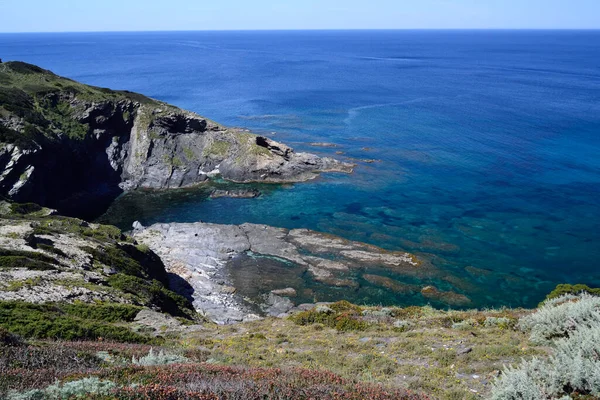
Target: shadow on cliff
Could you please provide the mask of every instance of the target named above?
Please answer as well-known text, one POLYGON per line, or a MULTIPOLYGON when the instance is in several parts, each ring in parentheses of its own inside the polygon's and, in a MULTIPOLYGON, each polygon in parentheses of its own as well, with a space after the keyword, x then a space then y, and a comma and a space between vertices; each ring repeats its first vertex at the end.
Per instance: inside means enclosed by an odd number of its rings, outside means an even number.
POLYGON ((98 106, 98 109, 93 109, 89 116, 79 121, 88 125, 88 132, 84 138, 63 135, 50 136, 39 134, 35 138, 36 146, 31 150, 24 153, 12 170, 15 176, 8 180, 10 187, 24 176, 23 171, 31 171, 26 183, 15 195, 11 196, 13 200, 20 202, 34 202, 44 206, 56 209, 62 215, 92 220, 100 216, 123 191, 119 186, 122 180, 122 172, 126 154, 125 148, 130 138, 133 121, 132 117, 124 118, 122 111, 116 112, 98 106))
POLYGON ((47 146, 39 153, 39 159, 35 160, 36 170, 30 190, 22 194, 30 201, 55 209, 62 215, 80 218, 86 220, 92 220, 100 216, 123 191, 118 185, 121 181, 119 169, 113 169, 106 155, 106 149, 111 138, 105 140, 65 141, 47 146))
POLYGON ((193 302, 194 298, 193 299, 194 289, 185 279, 178 275, 173 273, 167 273, 168 279, 169 288, 176 293, 186 298, 191 302, 193 302))

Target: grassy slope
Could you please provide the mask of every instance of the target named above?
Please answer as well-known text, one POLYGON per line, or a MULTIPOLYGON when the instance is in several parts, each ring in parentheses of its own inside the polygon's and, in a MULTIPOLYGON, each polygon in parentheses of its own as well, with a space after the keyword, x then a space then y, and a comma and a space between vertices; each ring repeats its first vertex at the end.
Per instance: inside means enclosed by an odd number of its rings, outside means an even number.
POLYGON ((0 201, 0 222, 5 228, 1 237, 5 242, 25 240, 28 244, 26 249, 4 248, 0 245, 0 271, 30 270, 36 277, 0 283, 0 290, 17 291, 26 288, 34 291, 41 282, 51 282, 61 288, 79 287, 102 293, 110 293, 128 304, 85 303, 36 305, 21 301, 0 301, 0 326, 25 337, 71 339, 93 339, 102 338, 130 342, 151 342, 149 337, 132 332, 127 324, 144 307, 150 307, 175 316, 190 320, 197 316, 188 300, 167 289, 167 274, 157 257, 144 246, 136 246, 132 239, 122 234, 120 230, 112 226, 89 224, 79 219, 48 215, 48 210, 32 205, 18 205, 0 201), (82 266, 72 262, 66 254, 53 244, 65 240, 91 256, 92 265, 85 268, 104 277, 104 282, 94 283, 84 280, 82 266), (45 277, 60 272, 80 274, 80 279, 72 278, 68 281, 48 281, 45 277), (18 228, 11 231, 8 226, 25 227, 18 235, 18 228), (111 274, 103 273, 107 267, 113 270, 111 274))
POLYGON ((119 91, 86 85, 60 76, 36 66, 20 62, 7 62, 0 65, 0 117, 6 119, 12 116, 22 118, 26 124, 20 133, 0 125, 0 141, 17 144, 24 148, 33 146, 32 141, 39 143, 45 140, 54 140, 59 135, 65 135, 70 138, 78 140, 85 138, 88 133, 88 126, 77 121, 73 116, 82 109, 71 103, 69 98, 75 98, 80 102, 99 102, 128 100, 148 105, 164 105, 162 103, 139 94, 126 91, 119 91))
MULTIPOLYGON (((465 312, 436 310, 426 307, 412 307, 407 309, 362 308, 353 318, 367 322, 358 329, 339 330, 320 323, 297 324, 302 320, 268 318, 260 321, 229 326, 205 325, 201 330, 167 342, 168 351, 191 356, 188 367, 178 367, 177 379, 168 374, 175 374, 173 368, 157 369, 150 368, 135 372, 114 371, 112 365, 98 365, 93 374, 125 384, 164 381, 163 385, 176 385, 173 381, 198 379, 197 371, 210 367, 196 363, 208 360, 211 365, 231 366, 247 368, 281 368, 288 370, 326 371, 335 374, 330 376, 331 386, 339 378, 355 385, 382 385, 389 390, 409 390, 415 393, 424 393, 435 399, 477 399, 489 392, 491 382, 505 364, 516 364, 523 358, 547 354, 547 348, 530 344, 527 334, 513 328, 516 319, 530 311, 524 310, 478 311, 465 312), (505 318, 504 323, 492 324, 483 322, 488 318, 505 318), (405 321, 401 329, 393 325, 396 320, 405 321)), ((57 377, 81 377, 68 370, 54 372, 57 377)), ((28 377, 23 377, 23 381, 12 386, 22 389, 33 387, 26 383, 28 377)), ((63 345, 59 343, 46 343, 41 347, 52 353, 54 347, 63 345)), ((12 373, 9 367, 5 372, 7 377, 0 379, 0 389, 12 373)), ((343 312, 334 314, 336 318, 348 314, 343 312)), ((251 374, 243 379, 258 379, 251 374)), ((29 374, 40 374, 34 370, 29 374)))
POLYGON ((392 309, 392 315, 397 315, 407 322, 406 327, 396 328, 393 323, 398 317, 388 316, 370 317, 367 329, 342 331, 319 324, 298 325, 290 320, 269 319, 241 325, 218 327, 197 333, 183 342, 187 346, 200 345, 210 349, 210 358, 227 365, 244 365, 256 367, 299 367, 331 371, 343 377, 371 383, 381 383, 387 386, 407 388, 440 399, 476 399, 490 390, 490 383, 504 364, 518 363, 522 358, 547 353, 545 348, 530 345, 527 334, 514 329, 516 318, 529 312, 525 310, 479 311, 459 312, 414 307, 408 312, 392 309), (484 324, 487 317, 508 318, 509 324, 484 324))

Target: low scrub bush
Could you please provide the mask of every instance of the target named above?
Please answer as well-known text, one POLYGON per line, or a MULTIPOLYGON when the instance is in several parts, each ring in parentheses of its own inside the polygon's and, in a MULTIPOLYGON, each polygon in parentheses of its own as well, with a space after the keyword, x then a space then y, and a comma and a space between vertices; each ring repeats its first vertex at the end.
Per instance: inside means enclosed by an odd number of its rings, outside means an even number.
POLYGON ((67 374, 101 366, 101 360, 91 351, 85 349, 71 343, 59 342, 54 342, 50 344, 44 343, 36 345, 29 345, 23 344, 19 346, 4 347, 0 353, 0 375, 8 372, 9 370, 22 369, 30 371, 38 370, 59 369, 67 374))
POLYGON ((339 331, 358 331, 367 329, 370 325, 362 319, 362 309, 346 301, 342 301, 326 306, 318 306, 312 309, 294 314, 289 318, 296 324, 301 325, 322 324, 334 328, 339 331))
POLYGON ((157 354, 151 348, 148 354, 140 358, 132 357, 132 363, 137 365, 144 366, 152 366, 174 364, 180 364, 190 362, 187 358, 183 356, 169 353, 162 350, 157 354))
POLYGON ((34 304, 18 301, 0 301, 0 326, 13 333, 27 338, 75 340, 94 340, 99 338, 129 342, 138 342, 145 343, 151 339, 133 332, 126 327, 108 323, 107 321, 125 321, 131 318, 136 309, 128 306, 114 305, 94 305, 90 304, 68 305, 34 304))
MULTIPOLYGON (((275 369, 228 367, 203 364, 180 364, 145 368, 136 366, 110 370, 97 374, 98 378, 110 380, 122 386, 112 393, 115 399, 161 399, 177 400, 181 399, 212 400, 228 399, 267 400, 300 399, 339 400, 419 400, 428 398, 400 389, 390 389, 377 385, 364 384, 346 380, 330 372, 299 369, 275 369)), ((101 396, 93 396, 89 399, 104 400, 101 396)))
POLYGON ((111 390, 117 386, 112 382, 99 379, 95 377, 90 377, 68 382, 62 384, 58 382, 43 389, 37 389, 22 393, 12 392, 8 394, 7 400, 53 400, 76 399, 86 399, 93 394, 106 396, 110 394, 111 390))
POLYGON ((134 320, 136 315, 143 309, 141 307, 125 304, 99 304, 75 303, 62 305, 61 309, 68 314, 86 319, 109 322, 117 322, 121 321, 126 322, 130 322, 134 320))
POLYGON ((135 260, 122 250, 115 246, 108 246, 104 247, 100 247, 96 248, 86 247, 82 249, 92 255, 95 260, 124 274, 141 278, 148 278, 149 276, 140 263, 135 260))
POLYGON ((553 339, 570 336, 576 329, 587 328, 600 322, 600 297, 593 296, 585 293, 579 296, 566 295, 546 301, 542 305, 537 311, 530 315, 523 318, 519 321, 519 327, 524 330, 531 330, 531 335, 530 339, 535 343, 540 344, 547 343, 553 339))
POLYGON ((122 273, 118 273, 109 277, 108 282, 112 287, 135 296, 143 305, 154 305, 159 307, 165 312, 175 316, 183 317, 189 319, 195 314, 195 310, 189 300, 182 296, 177 294, 166 288, 163 284, 156 280, 150 282, 140 278, 122 273))
POLYGON ((412 328, 414 324, 412 322, 404 320, 397 320, 393 322, 393 326, 394 330, 399 332, 403 332, 407 331, 412 328))
POLYGON ((491 398, 495 400, 579 399, 595 399, 600 397, 600 298, 586 293, 577 296, 567 294, 546 301, 537 312, 521 319, 519 324, 521 328, 531 330, 531 341, 547 344, 554 346, 554 354, 547 360, 536 358, 522 362, 518 367, 507 367, 499 379, 494 383, 491 398))
POLYGON ((478 321, 472 318, 468 318, 468 319, 463 320, 452 324, 452 329, 463 330, 468 330, 472 329, 477 326, 478 326, 478 321))
POLYGON ((0 328, 0 346, 19 346, 23 344, 19 337, 18 337, 7 330, 1 327, 0 328))
POLYGON ((558 339, 554 344, 556 353, 548 360, 534 359, 522 362, 519 366, 506 368, 503 374, 494 384, 491 399, 496 400, 528 400, 551 399, 570 399, 576 396, 593 396, 589 398, 598 398, 600 394, 600 323, 596 323, 592 326, 579 329, 568 338, 558 339))
POLYGON ((424 311, 423 307, 417 306, 408 306, 410 307, 398 308, 393 309, 392 316, 401 319, 418 319, 424 315, 424 311))
POLYGON ((597 296, 600 296, 600 288, 590 288, 589 286, 582 284, 574 284, 576 285, 568 284, 558 284, 555 289, 546 296, 546 300, 558 298, 567 294, 578 295, 582 293, 586 293, 597 296))
POLYGON ((24 215, 40 211, 42 210, 42 207, 37 204, 33 203, 12 203, 10 207, 12 213, 24 215))
POLYGON ((55 265, 57 261, 51 257, 38 252, 2 249, 0 247, 0 268, 25 268, 33 270, 53 270, 57 269, 55 265))
POLYGON ((99 225, 95 228, 89 227, 82 230, 82 235, 87 236, 102 240, 122 240, 124 236, 119 228, 109 225, 99 225))
POLYGON ((483 324, 486 327, 497 327, 501 329, 511 329, 515 327, 518 321, 514 318, 500 317, 486 317, 483 324))

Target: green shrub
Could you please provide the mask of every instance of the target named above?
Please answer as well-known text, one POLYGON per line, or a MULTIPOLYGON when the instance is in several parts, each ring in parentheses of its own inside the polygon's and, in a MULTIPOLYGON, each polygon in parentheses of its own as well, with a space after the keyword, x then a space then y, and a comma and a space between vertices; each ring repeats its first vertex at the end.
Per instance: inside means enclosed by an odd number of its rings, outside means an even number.
POLYGON ((22 341, 16 336, 7 330, 1 327, 0 328, 0 346, 17 346, 22 344, 22 341))
POLYGON ((330 304, 329 307, 334 311, 340 313, 347 312, 352 313, 358 315, 362 313, 362 311, 361 307, 353 304, 345 300, 343 300, 330 304))
POLYGON ((169 290, 157 280, 149 282, 140 278, 122 273, 118 273, 109 277, 108 281, 110 286, 135 296, 143 305, 153 305, 158 306, 161 310, 174 316, 184 317, 189 319, 195 312, 192 305, 188 299, 169 290))
POLYGON ((590 288, 589 286, 582 284, 577 284, 573 285, 569 284, 558 284, 555 289, 546 296, 546 300, 557 298, 567 294, 577 295, 582 293, 586 293, 597 296, 600 296, 600 288, 590 288))
POLYGON ((49 216, 37 219, 33 226, 33 235, 70 234, 81 235, 95 239, 102 243, 107 242, 111 243, 122 240, 126 240, 126 237, 122 234, 121 230, 116 227, 108 225, 103 225, 91 226, 85 221, 75 218, 60 216, 49 216))
POLYGON ((56 270, 57 268, 47 263, 36 260, 33 260, 26 257, 16 256, 0 256, 0 268, 24 268, 32 270, 38 270, 42 271, 51 270, 56 270))
POLYGON ((147 253, 151 252, 150 248, 147 245, 143 244, 138 244, 137 246, 136 244, 136 249, 141 252, 143 253, 147 253))
POLYGON ((539 400, 548 398, 540 386, 546 386, 552 379, 546 380, 549 372, 545 363, 539 359, 535 358, 529 361, 525 361, 517 367, 506 367, 501 376, 493 385, 491 397, 491 400, 539 400))
POLYGON ((0 268, 25 268, 33 270, 53 270, 58 269, 53 265, 57 263, 55 259, 39 252, 35 252, 16 250, 0 249, 0 268))
POLYGON ((108 246, 104 247, 100 247, 96 248, 86 247, 82 249, 92 255, 94 259, 109 267, 113 268, 117 271, 125 274, 142 278, 147 278, 148 276, 141 265, 122 250, 115 246, 108 246))
POLYGON ((472 318, 468 318, 468 319, 462 321, 456 322, 452 324, 452 329, 461 330, 468 330, 472 329, 478 325, 478 321, 472 318))
POLYGON ((576 394, 584 398, 598 398, 600 394, 600 323, 595 323, 591 326, 578 329, 570 337, 554 340, 555 354, 548 360, 542 360, 537 358, 522 362, 518 367, 507 367, 502 375, 494 383, 491 396, 492 400, 527 400, 550 399, 571 399, 570 395, 576 394))
POLYGON ((106 321, 118 321, 122 318, 130 318, 132 310, 126 311, 118 306, 88 305, 69 305, 33 304, 20 301, 0 301, 0 326, 13 333, 28 338, 74 340, 94 340, 100 338, 125 342, 136 342, 145 343, 150 341, 150 339, 135 333, 123 326, 113 325, 106 321), (113 316, 108 315, 109 311, 117 309, 117 314, 113 316), (99 307, 98 311, 90 311, 95 307, 99 307))
POLYGON ((34 260, 36 260, 48 263, 54 263, 55 261, 53 258, 39 252, 26 251, 20 250, 12 250, 0 248, 0 257, 7 256, 12 256, 25 257, 34 260))
POLYGON ((392 310, 392 316, 401 319, 417 319, 422 316, 423 316, 424 312, 422 307, 416 306, 408 306, 410 307, 398 308, 392 310))
POLYGON ((122 240, 123 236, 122 232, 119 228, 109 225, 99 225, 95 228, 90 227, 83 230, 82 233, 83 235, 96 238, 102 240, 122 240))
POLYGON ((154 279, 164 284, 168 284, 167 274, 164 265, 158 256, 151 251, 141 251, 136 246, 129 244, 117 244, 113 245, 95 248, 87 247, 81 248, 93 256, 93 258, 101 263, 114 269, 118 272, 135 277, 147 279, 154 279))
POLYGON ((522 329, 531 329, 532 333, 531 337, 532 341, 552 345, 555 350, 553 356, 546 360, 536 358, 522 362, 518 367, 506 367, 504 373, 494 382, 491 400, 527 400, 550 399, 572 399, 571 395, 581 398, 598 398, 600 394, 600 298, 584 293, 577 296, 565 294, 560 297, 547 300, 537 312, 521 319, 519 324, 522 329))
POLYGON ((487 317, 484 322, 484 326, 487 327, 497 327, 501 329, 509 329, 514 328, 517 322, 518 322, 516 319, 504 317, 487 317))
POLYGON ((68 255, 63 251, 51 245, 41 243, 36 245, 36 248, 63 257, 68 257, 68 255))
POLYGON ((190 362, 186 357, 179 355, 167 353, 162 350, 157 354, 154 353, 153 349, 150 349, 149 353, 145 356, 136 359, 135 356, 132 359, 132 363, 136 365, 145 366, 152 366, 174 364, 180 364, 190 362))
POLYGON ((77 303, 73 304, 68 304, 61 306, 61 309, 68 314, 86 319, 109 322, 117 322, 121 321, 130 322, 134 320, 136 315, 143 309, 141 307, 125 304, 98 304, 77 303))
POLYGON ((321 324, 335 329, 339 331, 349 331, 364 330, 368 328, 369 324, 361 319, 362 309, 346 301, 342 301, 326 306, 318 306, 310 310, 299 312, 289 317, 295 324, 302 325, 321 324))
POLYGON ((360 331, 365 330, 370 326, 367 322, 357 319, 346 313, 343 313, 335 318, 335 323, 334 328, 339 331, 360 331))

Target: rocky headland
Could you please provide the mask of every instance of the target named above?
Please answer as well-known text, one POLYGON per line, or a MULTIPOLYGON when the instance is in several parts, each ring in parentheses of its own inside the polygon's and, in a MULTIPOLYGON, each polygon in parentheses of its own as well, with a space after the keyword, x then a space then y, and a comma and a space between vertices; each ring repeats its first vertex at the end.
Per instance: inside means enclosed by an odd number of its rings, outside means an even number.
POLYGON ((15 201, 35 203, 57 209, 64 214, 83 217, 96 215, 122 192, 139 188, 166 189, 192 186, 215 177, 237 182, 298 182, 312 179, 322 172, 351 172, 354 165, 306 153, 298 153, 284 144, 238 129, 227 128, 196 114, 139 94, 84 85, 33 65, 20 62, 0 63, 0 194, 15 201))

